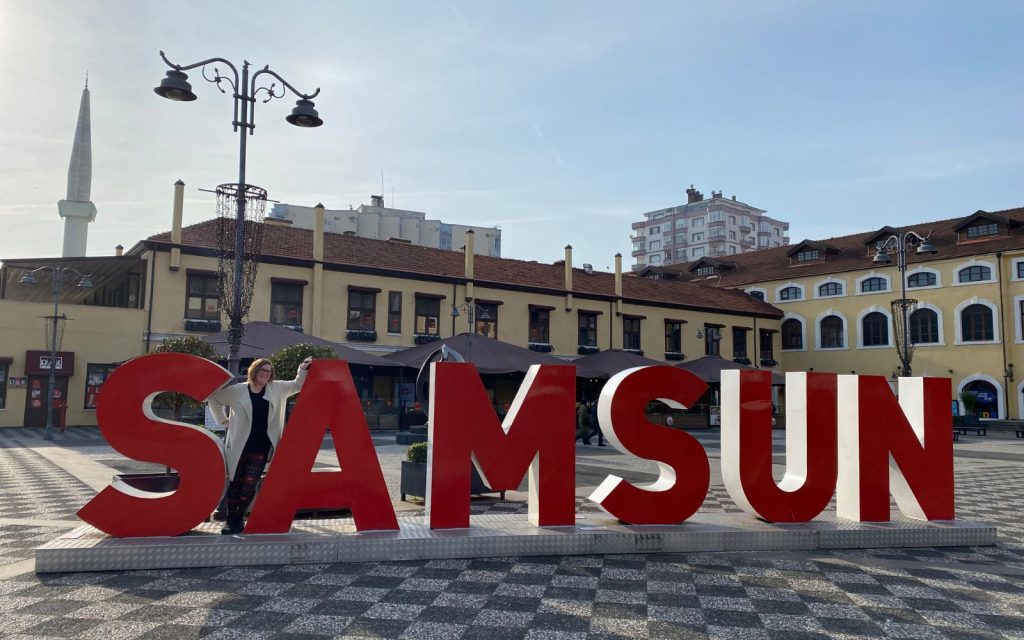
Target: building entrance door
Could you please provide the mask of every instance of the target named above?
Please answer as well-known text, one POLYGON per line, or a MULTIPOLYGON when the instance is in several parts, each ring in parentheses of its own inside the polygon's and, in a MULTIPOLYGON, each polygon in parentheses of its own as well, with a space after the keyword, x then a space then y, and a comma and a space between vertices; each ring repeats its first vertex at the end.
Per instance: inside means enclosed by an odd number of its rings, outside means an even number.
MULTIPOLYGON (((48 393, 48 376, 41 376, 37 375, 28 377, 24 423, 24 426, 37 427, 44 427, 46 423, 46 404, 48 393)), ((67 377, 58 376, 56 380, 55 393, 55 407, 66 406, 68 381, 67 377)), ((54 408, 54 428, 59 427, 60 409, 54 408)))

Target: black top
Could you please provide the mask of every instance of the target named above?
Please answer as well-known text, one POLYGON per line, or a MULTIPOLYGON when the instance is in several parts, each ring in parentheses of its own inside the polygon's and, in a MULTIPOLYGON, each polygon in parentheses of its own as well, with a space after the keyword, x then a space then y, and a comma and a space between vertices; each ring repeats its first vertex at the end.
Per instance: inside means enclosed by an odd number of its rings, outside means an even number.
POLYGON ((271 442, 267 434, 268 426, 269 402, 264 398, 266 387, 256 394, 249 387, 248 391, 252 406, 252 421, 249 435, 242 453, 257 453, 268 454, 271 448, 271 442))

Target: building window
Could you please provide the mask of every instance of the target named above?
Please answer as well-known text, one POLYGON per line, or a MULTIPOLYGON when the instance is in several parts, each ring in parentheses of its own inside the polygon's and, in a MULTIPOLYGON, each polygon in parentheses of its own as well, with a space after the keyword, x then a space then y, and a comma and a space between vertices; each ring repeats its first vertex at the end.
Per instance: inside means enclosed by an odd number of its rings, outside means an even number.
POLYGON ((862 337, 863 346, 889 346, 888 325, 888 320, 886 316, 879 312, 871 312, 864 316, 861 323, 862 337))
POLYGON ((414 330, 416 334, 427 335, 439 335, 440 299, 436 298, 430 298, 417 296, 415 302, 415 326, 414 330))
POLYGON ((643 241, 637 241, 632 243, 632 250, 635 251, 644 251, 644 245, 643 241))
POLYGON ((703 217, 699 217, 694 219, 691 226, 694 228, 701 227, 703 227, 705 221, 703 217))
POLYGON ((660 265, 662 262, 662 254, 658 253, 657 254, 653 254, 649 256, 649 263, 652 265, 660 265))
POLYGON ((623 317, 623 349, 641 350, 641 319, 633 317, 623 317))
POLYGON ((784 350, 799 350, 803 349, 803 326, 801 321, 793 318, 783 321, 781 328, 781 348, 784 350))
POLYGON ((651 240, 648 244, 648 250, 659 250, 661 247, 661 240, 651 240))
POLYGON ((295 283, 272 283, 270 323, 281 325, 302 326, 303 285, 295 283))
POLYGON ((724 213, 721 211, 714 211, 709 213, 708 220, 711 222, 718 222, 724 220, 724 213))
POLYGON ((705 249, 702 247, 697 247, 692 249, 691 257, 695 259, 701 257, 705 256, 705 249))
POLYGON ((686 222, 685 218, 678 218, 675 222, 675 228, 678 229, 683 228, 686 226, 686 222))
POLYGON ((733 351, 733 360, 749 360, 747 354, 747 335, 748 329, 737 327, 732 327, 733 351))
POLYGON ((549 344, 549 319, 550 313, 549 309, 530 308, 529 313, 529 326, 528 341, 534 343, 549 344))
POLYGON ((84 402, 84 409, 93 411, 96 407, 96 401, 101 388, 107 379, 117 366, 113 364, 93 364, 91 363, 87 365, 87 372, 84 402))
POLYGON ((1016 263, 1016 274, 1018 279, 1024 279, 1024 260, 1016 263))
POLYGON ((936 274, 928 272, 917 272, 908 277, 907 284, 908 288, 918 288, 935 286, 937 283, 937 279, 936 274))
POLYGON ((774 366, 774 361, 773 332, 771 331, 762 329, 760 332, 760 358, 762 366, 774 366))
POLYGON ((484 303, 476 302, 477 307, 474 322, 474 329, 475 333, 491 338, 497 339, 498 333, 498 305, 491 303, 484 303))
POLYGON ((693 233, 691 236, 691 241, 694 242, 699 242, 703 241, 704 237, 703 231, 698 233, 693 233))
POLYGON ((843 295, 842 284, 837 282, 829 282, 819 286, 818 293, 819 297, 826 297, 843 295))
POLYGON ((994 341, 993 319, 992 310, 987 306, 980 304, 972 304, 961 311, 961 334, 963 342, 980 341, 994 341))
POLYGON ((665 320, 665 353, 682 353, 682 322, 674 320, 665 320))
POLYGON ((992 279, 991 274, 991 269, 986 266, 974 265, 960 270, 958 273, 958 279, 960 283, 988 281, 992 279))
POLYGON ((686 234, 684 233, 679 233, 675 234, 675 242, 678 244, 684 244, 686 241, 686 234))
POLYGON ((938 317, 937 313, 933 309, 922 308, 914 311, 909 318, 910 338, 911 344, 934 344, 939 342, 938 317))
POLYGON ((725 237, 725 229, 722 227, 713 227, 708 233, 709 237, 725 237))
POLYGON ((729 224, 732 225, 736 225, 737 221, 736 216, 730 214, 729 219, 729 224))
POLYGON ((834 315, 830 315, 821 319, 819 326, 821 348, 826 349, 842 348, 846 345, 844 341, 843 320, 839 317, 834 315))
POLYGON ((795 286, 788 286, 779 291, 779 299, 783 301, 794 300, 799 300, 802 296, 802 292, 800 288, 795 286))
POLYGON ((710 265, 706 265, 701 267, 696 270, 696 276, 713 276, 715 273, 715 267, 710 265))
POLYGON ((754 290, 747 292, 751 297, 758 300, 763 301, 765 300, 765 296, 764 291, 754 290))
POLYGON ((597 347, 597 315, 590 313, 580 313, 578 317, 578 345, 582 346, 597 347))
POLYGON ((861 291, 862 293, 887 291, 888 289, 886 280, 881 277, 871 277, 861 281, 861 291))
POLYGON ((687 250, 685 249, 677 249, 676 252, 676 259, 679 260, 686 260, 687 256, 687 250))
POLYGON ((187 301, 185 319, 220 321, 218 285, 218 279, 217 275, 191 274, 187 277, 187 301))
POLYGON ((815 249, 804 249, 795 254, 795 260, 798 262, 818 260, 820 258, 820 254, 819 250, 815 249))
POLYGON ((655 225, 649 228, 649 235, 661 234, 661 230, 660 225, 655 225))
POLYGON ((970 239, 995 235, 998 233, 998 225, 995 223, 983 223, 981 224, 976 224, 967 228, 967 237, 970 239))
POLYGON ((347 330, 354 330, 373 331, 375 328, 375 307, 376 293, 367 291, 354 290, 350 289, 349 294, 348 319, 347 330))
POLYGON ((388 311, 387 332, 397 334, 401 333, 402 299, 402 293, 398 291, 390 291, 388 294, 388 311))
POLYGON ((6 409, 6 397, 8 381, 9 365, 6 363, 0 363, 0 410, 6 409))

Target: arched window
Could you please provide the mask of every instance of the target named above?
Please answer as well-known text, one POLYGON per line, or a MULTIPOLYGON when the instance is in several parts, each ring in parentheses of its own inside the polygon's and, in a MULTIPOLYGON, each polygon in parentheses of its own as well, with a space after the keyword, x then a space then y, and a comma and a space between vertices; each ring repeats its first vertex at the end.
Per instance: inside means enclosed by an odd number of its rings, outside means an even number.
POLYGON ((839 317, 832 314, 821 319, 819 326, 820 336, 820 344, 821 348, 843 348, 845 345, 844 341, 843 320, 839 317))
POLYGON ((885 346, 889 345, 888 324, 888 318, 883 314, 877 311, 869 313, 862 318, 861 323, 863 346, 885 346))
POLYGON ((987 281, 992 279, 991 274, 991 270, 988 266, 975 265, 959 270, 958 277, 960 283, 972 282, 987 281))
POLYGON ((793 318, 783 321, 781 328, 781 348, 784 350, 796 350, 803 349, 803 327, 801 321, 793 318))
POLYGON ((961 336, 963 341, 994 341, 993 319, 992 310, 987 306, 980 304, 972 304, 963 309, 961 313, 961 336))
POLYGON ((801 288, 794 286, 788 286, 779 291, 779 300, 796 300, 801 299, 802 295, 801 288))
POLYGON ((878 292, 885 291, 888 289, 886 280, 881 277, 871 277, 861 281, 861 292, 865 293, 870 292, 878 292))
POLYGON ((914 288, 935 286, 937 282, 937 278, 934 273, 926 272, 920 272, 912 274, 908 277, 907 284, 908 288, 914 288))
POLYGON ((837 282, 829 282, 819 286, 818 291, 819 297, 825 297, 842 295, 842 285, 837 282))
POLYGON ((938 319, 938 315, 933 309, 922 308, 914 311, 909 318, 910 340, 912 344, 933 344, 939 342, 938 319))
POLYGON ((755 290, 747 292, 751 297, 758 300, 764 301, 765 296, 763 291, 755 290))

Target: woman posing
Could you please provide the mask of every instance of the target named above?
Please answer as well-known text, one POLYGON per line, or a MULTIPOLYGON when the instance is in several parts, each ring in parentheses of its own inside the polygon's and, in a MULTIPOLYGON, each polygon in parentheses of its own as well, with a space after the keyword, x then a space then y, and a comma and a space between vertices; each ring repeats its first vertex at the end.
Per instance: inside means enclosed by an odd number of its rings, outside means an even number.
POLYGON ((283 432, 287 399, 301 390, 312 361, 309 357, 299 365, 296 378, 288 382, 273 380, 274 370, 270 360, 262 358, 254 361, 248 369, 246 382, 228 386, 216 392, 207 399, 215 420, 226 427, 226 447, 229 483, 227 493, 227 509, 226 526, 220 533, 227 535, 240 533, 244 527, 244 516, 256 493, 257 487, 271 452, 278 443, 283 432), (230 418, 225 415, 225 407, 232 409, 230 418))

